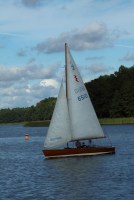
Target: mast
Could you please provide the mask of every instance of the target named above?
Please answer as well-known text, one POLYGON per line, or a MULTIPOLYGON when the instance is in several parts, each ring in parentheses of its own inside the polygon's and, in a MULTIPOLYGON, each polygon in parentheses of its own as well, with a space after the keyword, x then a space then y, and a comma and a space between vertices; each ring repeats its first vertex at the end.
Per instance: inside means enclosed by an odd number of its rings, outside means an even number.
POLYGON ((67 43, 65 43, 65 72, 66 86, 66 97, 68 97, 68 90, 67 83, 68 85, 67 80, 67 43))

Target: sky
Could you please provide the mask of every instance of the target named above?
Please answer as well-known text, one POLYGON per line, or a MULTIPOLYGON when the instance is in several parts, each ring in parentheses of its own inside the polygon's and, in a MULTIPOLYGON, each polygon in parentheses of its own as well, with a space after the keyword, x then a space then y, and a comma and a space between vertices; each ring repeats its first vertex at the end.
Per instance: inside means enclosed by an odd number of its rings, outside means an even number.
POLYGON ((72 55, 76 63, 83 78, 84 82, 88 82, 102 75, 111 74, 118 70, 121 65, 128 67, 133 66, 134 62, 134 1, 132 0, 47 0, 0 0, 0 109, 6 108, 29 107, 36 104, 45 98, 56 97, 64 74, 65 57, 64 52, 64 44, 67 43, 70 49, 72 55))

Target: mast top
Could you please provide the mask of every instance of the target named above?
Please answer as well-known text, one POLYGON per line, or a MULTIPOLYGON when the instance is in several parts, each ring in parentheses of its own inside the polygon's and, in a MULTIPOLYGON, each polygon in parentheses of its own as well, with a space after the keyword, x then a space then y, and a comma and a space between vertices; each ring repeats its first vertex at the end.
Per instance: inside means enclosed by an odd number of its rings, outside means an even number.
POLYGON ((65 43, 65 51, 66 51, 68 47, 67 43, 65 43))

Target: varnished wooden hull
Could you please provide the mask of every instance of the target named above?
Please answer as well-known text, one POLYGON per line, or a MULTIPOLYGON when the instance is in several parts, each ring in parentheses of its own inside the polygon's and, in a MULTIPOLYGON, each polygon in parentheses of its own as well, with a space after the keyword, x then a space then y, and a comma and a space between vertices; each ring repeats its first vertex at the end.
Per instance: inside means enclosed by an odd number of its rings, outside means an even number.
POLYGON ((104 154, 111 154, 115 153, 115 147, 111 146, 109 147, 96 147, 80 148, 71 148, 59 149, 47 150, 43 150, 43 154, 44 154, 46 158, 51 158, 66 157, 83 156, 97 155, 104 154))

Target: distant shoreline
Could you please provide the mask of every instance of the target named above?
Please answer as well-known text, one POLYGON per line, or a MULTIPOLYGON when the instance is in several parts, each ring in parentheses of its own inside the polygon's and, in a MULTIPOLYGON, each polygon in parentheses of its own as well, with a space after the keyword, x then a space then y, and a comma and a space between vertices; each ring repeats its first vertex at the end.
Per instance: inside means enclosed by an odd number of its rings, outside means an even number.
MULTIPOLYGON (((132 118, 103 118, 99 119, 100 124, 103 125, 125 125, 134 124, 134 117, 130 117, 132 118)), ((0 125, 4 125, 6 124, 10 125, 10 124, 12 125, 17 124, 21 124, 26 127, 48 127, 50 123, 50 120, 46 120, 44 121, 37 121, 23 122, 7 123, 0 123, 0 125)))
MULTIPOLYGON (((134 118, 130 117, 132 118, 105 118, 99 119, 100 124, 103 125, 115 125, 130 124, 134 124, 134 118)), ((24 126, 37 127, 35 126, 39 127, 38 126, 48 127, 50 123, 50 120, 46 120, 48 121, 38 121, 26 122, 25 121, 24 126)))

